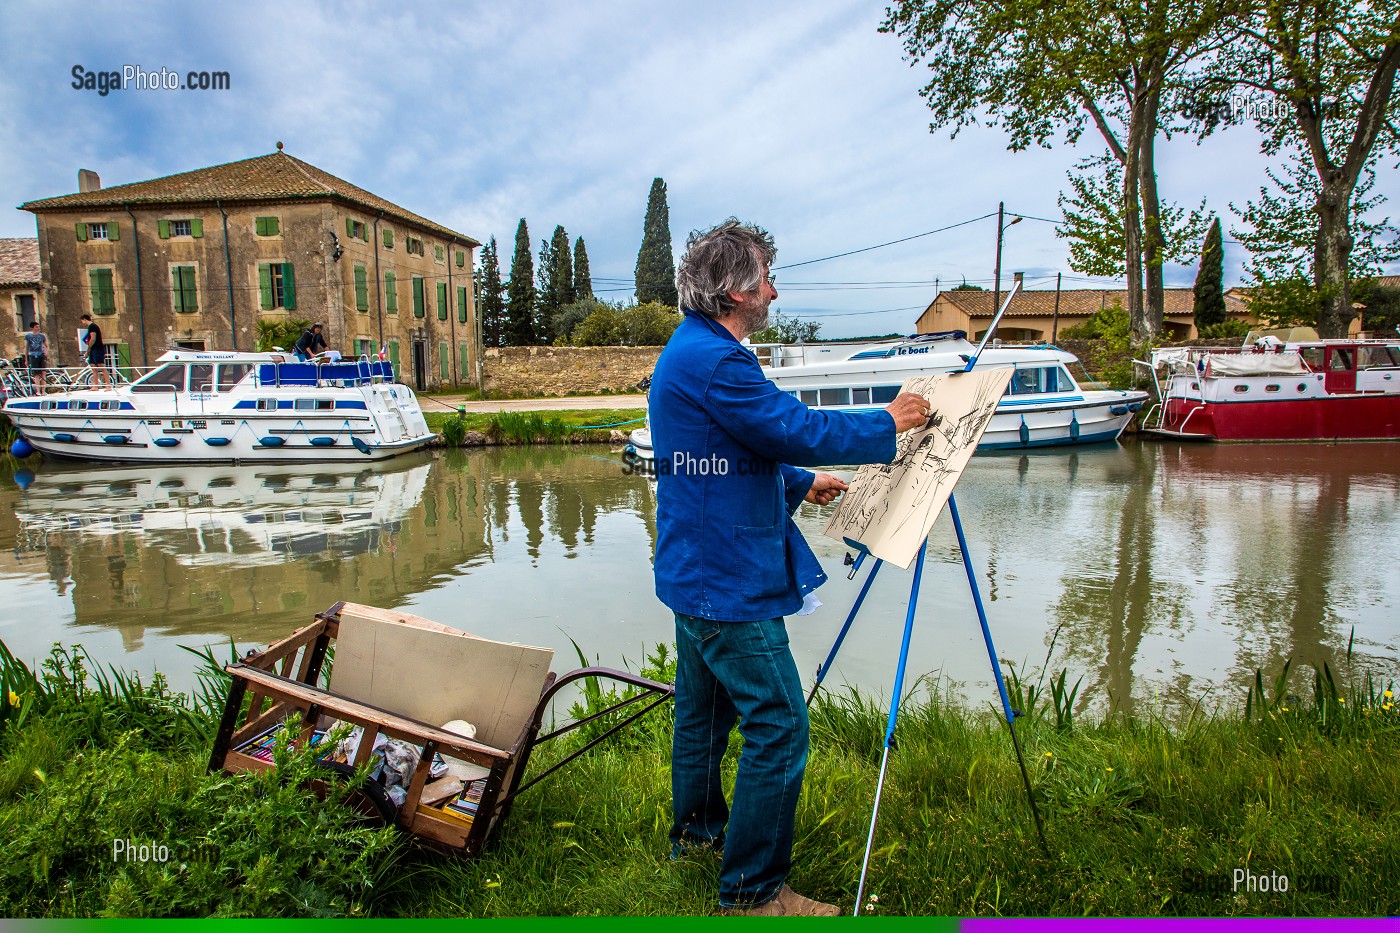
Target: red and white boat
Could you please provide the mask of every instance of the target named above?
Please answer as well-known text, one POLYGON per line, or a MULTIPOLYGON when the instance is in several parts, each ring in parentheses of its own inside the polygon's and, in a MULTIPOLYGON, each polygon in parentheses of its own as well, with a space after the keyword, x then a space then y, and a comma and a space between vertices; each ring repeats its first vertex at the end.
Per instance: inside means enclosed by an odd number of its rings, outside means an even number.
POLYGON ((1152 351, 1151 369, 1160 402, 1150 412, 1143 432, 1165 438, 1228 441, 1319 441, 1400 439, 1400 344, 1393 340, 1319 339, 1310 328, 1296 328, 1284 337, 1250 334, 1242 348, 1162 348, 1152 351))

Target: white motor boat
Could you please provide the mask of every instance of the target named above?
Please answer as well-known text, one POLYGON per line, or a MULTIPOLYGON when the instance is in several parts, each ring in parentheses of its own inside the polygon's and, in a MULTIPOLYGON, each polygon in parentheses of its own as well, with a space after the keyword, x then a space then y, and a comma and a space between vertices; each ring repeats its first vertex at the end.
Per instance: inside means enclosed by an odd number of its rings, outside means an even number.
MULTIPOLYGON (((1073 354, 1052 346, 989 346, 978 352, 961 331, 914 336, 864 348, 840 361, 783 365, 788 356, 765 344, 750 348, 777 364, 763 367, 771 382, 812 408, 857 412, 883 407, 893 400, 907 378, 962 370, 971 356, 977 355, 977 367, 1014 369, 1010 383, 977 449, 981 451, 1113 442, 1150 397, 1142 390, 1082 389, 1068 368, 1079 361, 1073 354)), ((653 456, 649 424, 629 436, 629 456, 648 461, 653 456)))
POLYGON ((173 349, 161 356, 156 367, 130 384, 111 388, 85 388, 7 400, 3 409, 25 441, 44 454, 84 460, 157 463, 220 463, 321 462, 381 460, 425 446, 432 437, 412 389, 395 382, 391 362, 364 358, 353 361, 296 361, 281 353, 197 351, 173 349))

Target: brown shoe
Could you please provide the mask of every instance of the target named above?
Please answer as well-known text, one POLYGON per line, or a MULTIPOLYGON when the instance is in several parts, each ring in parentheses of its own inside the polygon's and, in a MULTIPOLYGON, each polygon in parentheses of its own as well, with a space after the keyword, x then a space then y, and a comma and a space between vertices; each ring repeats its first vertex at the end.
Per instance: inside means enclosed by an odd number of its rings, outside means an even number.
POLYGON ((839 916, 841 912, 836 905, 821 902, 799 895, 784 883, 775 897, 759 905, 745 908, 721 908, 721 915, 732 916, 793 916, 832 917, 839 916))

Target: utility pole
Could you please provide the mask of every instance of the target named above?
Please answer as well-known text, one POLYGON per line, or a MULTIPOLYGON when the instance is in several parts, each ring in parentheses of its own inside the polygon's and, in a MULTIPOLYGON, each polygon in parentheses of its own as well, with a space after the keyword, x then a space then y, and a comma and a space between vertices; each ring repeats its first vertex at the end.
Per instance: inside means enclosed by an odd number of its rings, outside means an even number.
POLYGON ((1061 290, 1061 281, 1062 273, 1057 273, 1056 288, 1052 326, 1051 344, 1055 342, 1057 338, 1058 324, 1058 316, 1060 304, 1061 290))
POLYGON ((994 317, 1000 305, 1000 285, 1004 211, 1004 202, 999 202, 997 217, 997 228, 996 251, 994 279, 994 300, 991 308, 991 312, 994 317))

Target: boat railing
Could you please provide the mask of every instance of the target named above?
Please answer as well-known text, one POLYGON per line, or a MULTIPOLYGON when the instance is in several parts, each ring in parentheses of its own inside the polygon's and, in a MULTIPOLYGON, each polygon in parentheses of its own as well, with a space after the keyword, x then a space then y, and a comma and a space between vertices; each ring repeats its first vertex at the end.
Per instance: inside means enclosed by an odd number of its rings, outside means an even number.
POLYGON ((351 387, 377 384, 393 380, 392 362, 372 359, 365 355, 353 360, 277 362, 260 363, 255 367, 254 386, 279 388, 294 387, 320 388, 333 387, 351 387))

